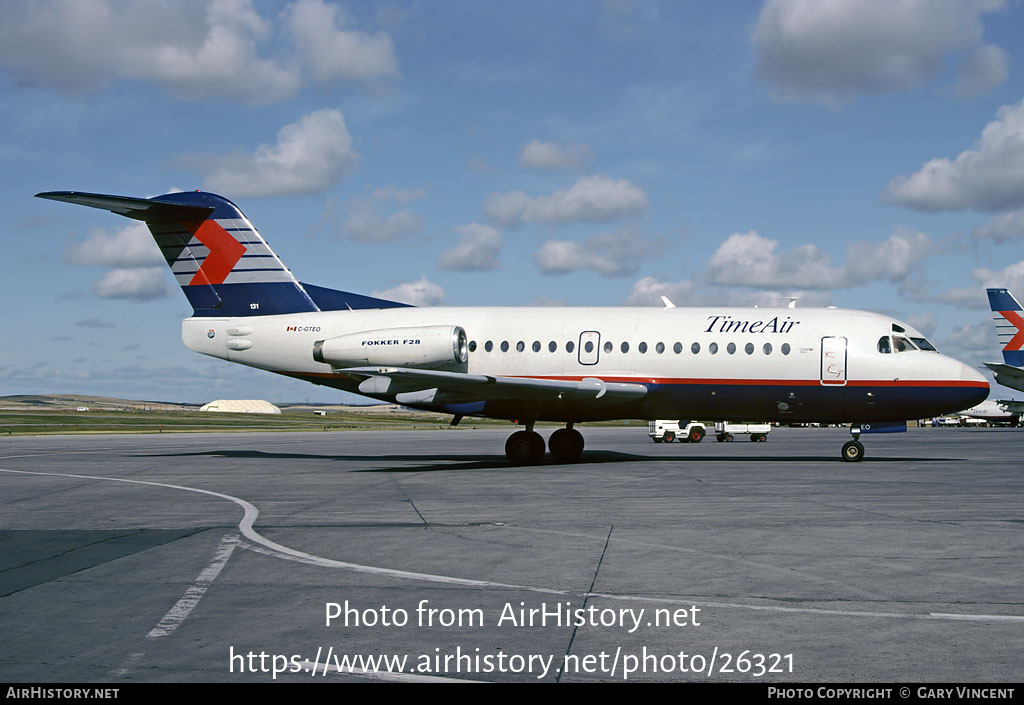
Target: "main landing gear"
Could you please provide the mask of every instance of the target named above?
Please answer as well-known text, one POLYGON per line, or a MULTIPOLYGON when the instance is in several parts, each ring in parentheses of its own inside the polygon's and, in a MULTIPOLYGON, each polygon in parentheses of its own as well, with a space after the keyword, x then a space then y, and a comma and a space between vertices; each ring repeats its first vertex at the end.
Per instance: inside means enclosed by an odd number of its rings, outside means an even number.
POLYGON ((859 440, 861 429, 857 426, 853 426, 850 431, 854 439, 845 443, 842 448, 841 454, 843 461, 850 462, 860 462, 863 458, 865 450, 863 445, 859 440))
MULTIPOLYGON (((533 424, 527 424, 526 430, 517 431, 508 438, 505 445, 506 456, 512 465, 538 465, 544 460, 545 446, 543 438, 533 430, 533 424)), ((564 463, 575 461, 581 456, 584 446, 583 436, 569 423, 567 427, 552 432, 547 445, 555 462, 564 463)))

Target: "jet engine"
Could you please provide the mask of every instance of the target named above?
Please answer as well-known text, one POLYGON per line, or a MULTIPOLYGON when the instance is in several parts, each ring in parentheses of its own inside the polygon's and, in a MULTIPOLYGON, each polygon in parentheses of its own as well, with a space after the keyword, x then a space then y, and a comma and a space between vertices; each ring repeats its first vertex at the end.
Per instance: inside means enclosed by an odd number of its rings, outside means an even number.
POLYGON ((366 365, 437 369, 463 364, 468 359, 467 338, 462 326, 422 326, 362 331, 315 342, 313 346, 313 358, 318 362, 327 363, 335 367, 353 367, 366 365))

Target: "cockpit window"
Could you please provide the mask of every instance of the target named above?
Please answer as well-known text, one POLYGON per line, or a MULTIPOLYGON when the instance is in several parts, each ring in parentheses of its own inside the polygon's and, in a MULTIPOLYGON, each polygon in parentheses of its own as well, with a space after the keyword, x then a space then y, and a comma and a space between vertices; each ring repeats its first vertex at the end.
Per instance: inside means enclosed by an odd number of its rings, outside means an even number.
POLYGON ((890 354, 891 352, 890 340, 889 336, 882 336, 878 341, 877 346, 878 352, 885 354, 890 354))
POLYGON ((911 339, 916 346, 920 349, 924 351, 933 351, 938 352, 937 350, 927 339, 919 337, 912 337, 911 339))
POLYGON ((896 352, 902 352, 915 350, 916 348, 910 340, 902 336, 893 336, 893 345, 896 352))

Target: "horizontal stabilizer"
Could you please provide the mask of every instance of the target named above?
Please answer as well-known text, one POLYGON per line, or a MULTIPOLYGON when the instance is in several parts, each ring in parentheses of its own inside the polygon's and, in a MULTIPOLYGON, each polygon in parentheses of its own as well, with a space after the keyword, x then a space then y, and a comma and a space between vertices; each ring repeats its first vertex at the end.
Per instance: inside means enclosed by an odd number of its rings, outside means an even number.
POLYGON ((203 221, 214 211, 213 207, 164 202, 142 198, 68 191, 36 193, 36 197, 106 210, 116 214, 150 223, 163 223, 179 221, 203 221))

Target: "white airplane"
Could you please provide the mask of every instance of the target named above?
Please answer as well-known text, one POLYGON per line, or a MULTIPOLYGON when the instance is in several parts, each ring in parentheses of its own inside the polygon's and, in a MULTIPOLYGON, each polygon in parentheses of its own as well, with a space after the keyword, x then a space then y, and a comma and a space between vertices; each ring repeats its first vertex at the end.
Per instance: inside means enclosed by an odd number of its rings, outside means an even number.
POLYGON ((997 336, 1002 348, 1004 363, 984 363, 993 372, 997 383, 1014 389, 1024 391, 1024 312, 1021 305, 1007 289, 990 288, 987 292, 993 314, 997 336))
POLYGON ((195 312, 181 324, 184 345, 207 355, 390 402, 453 415, 453 425, 466 416, 508 419, 526 427, 510 436, 504 449, 512 464, 538 464, 544 459, 545 441, 533 428, 537 421, 565 422, 546 443, 556 462, 579 459, 585 443, 574 423, 613 419, 701 418, 706 420, 850 423, 855 438, 842 447, 843 460, 860 461, 864 452, 859 432, 905 430, 905 420, 937 416, 973 406, 988 396, 989 384, 976 370, 940 353, 913 327, 884 315, 840 309, 677 308, 666 302, 666 308, 422 308, 298 282, 236 206, 224 197, 199 191, 168 194, 149 199, 74 192, 40 192, 39 197, 103 209, 146 222, 195 312))

